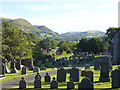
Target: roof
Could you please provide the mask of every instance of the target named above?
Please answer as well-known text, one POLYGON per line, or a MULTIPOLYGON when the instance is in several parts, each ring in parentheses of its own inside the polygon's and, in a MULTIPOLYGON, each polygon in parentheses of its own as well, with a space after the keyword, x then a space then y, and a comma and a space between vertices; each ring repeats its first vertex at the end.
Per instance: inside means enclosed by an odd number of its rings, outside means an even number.
POLYGON ((120 36, 120 30, 113 38, 111 41, 113 44, 115 40, 115 39, 119 38, 117 37, 120 36))

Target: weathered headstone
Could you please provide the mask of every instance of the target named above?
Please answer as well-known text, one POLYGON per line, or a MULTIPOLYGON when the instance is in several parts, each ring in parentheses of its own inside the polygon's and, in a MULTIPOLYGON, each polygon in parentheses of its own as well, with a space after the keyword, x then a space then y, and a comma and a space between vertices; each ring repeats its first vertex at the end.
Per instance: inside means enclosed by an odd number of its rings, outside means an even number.
POLYGON ((57 70, 57 81, 60 82, 65 82, 66 80, 66 70, 63 68, 61 68, 57 70))
POLYGON ((84 78, 84 80, 83 78, 81 82, 78 86, 78 90, 85 89, 86 88, 87 89, 94 90, 94 86, 90 80, 89 78, 84 78))
POLYGON ((51 83, 50 84, 50 88, 53 89, 58 88, 58 83, 59 82, 55 81, 55 77, 53 77, 53 79, 51 83))
POLYGON ((120 70, 114 69, 116 70, 112 71, 111 75, 112 77, 112 88, 120 88, 120 70))
POLYGON ((35 78, 40 77, 40 79, 41 81, 41 77, 39 73, 37 73, 35 77, 35 78))
POLYGON ((22 89, 26 88, 26 83, 24 79, 24 77, 22 77, 19 83, 19 89, 22 89))
POLYGON ((20 59, 16 59, 16 61, 17 61, 15 65, 16 65, 16 69, 19 70, 21 70, 21 60, 20 59))
POLYGON ((49 74, 47 72, 44 78, 45 83, 46 82, 50 82, 51 80, 51 78, 49 74))
POLYGON ((99 70, 100 68, 100 62, 98 60, 94 62, 94 70, 99 70))
POLYGON ((70 82, 67 83, 67 89, 74 89, 75 84, 74 83, 72 78, 70 78, 70 82))
POLYGON ((79 69, 78 69, 74 67, 70 70, 70 78, 72 78, 74 82, 79 82, 79 69))
POLYGON ((32 59, 34 58, 30 59, 29 68, 30 66, 29 70, 33 70, 34 66, 33 68, 33 63, 34 59, 32 59))
POLYGON ((22 67, 21 75, 22 73, 22 75, 27 74, 27 68, 26 67, 22 67))
POLYGON ((85 65, 85 70, 90 70, 90 65, 88 64, 85 65))
POLYGON ((15 59, 11 62, 13 62, 13 68, 11 72, 9 73, 18 73, 17 69, 15 67, 15 63, 16 63, 15 59))
POLYGON ((39 73, 40 72, 39 69, 40 71, 39 67, 34 67, 33 70, 33 72, 35 72, 39 73))
POLYGON ((85 74, 85 76, 89 78, 92 83, 93 81, 93 71, 86 71, 85 74))
POLYGON ((105 60, 104 60, 100 62, 101 68, 99 81, 102 82, 109 82, 110 81, 109 76, 109 63, 105 60))
POLYGON ((41 78, 38 74, 37 76, 36 74, 34 84, 34 88, 42 88, 42 85, 41 78))
POLYGON ((5 73, 10 73, 10 72, 7 66, 7 62, 8 62, 6 58, 4 61, 5 65, 4 63, 5 69, 5 73))

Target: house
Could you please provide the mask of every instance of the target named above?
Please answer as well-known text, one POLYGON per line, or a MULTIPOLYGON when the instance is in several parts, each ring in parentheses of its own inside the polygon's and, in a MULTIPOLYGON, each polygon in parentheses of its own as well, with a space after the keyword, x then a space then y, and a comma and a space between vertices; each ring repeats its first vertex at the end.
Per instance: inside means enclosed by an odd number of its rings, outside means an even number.
POLYGON ((111 54, 113 58, 113 62, 112 60, 113 64, 120 64, 120 30, 113 38, 111 41, 112 43, 111 54))

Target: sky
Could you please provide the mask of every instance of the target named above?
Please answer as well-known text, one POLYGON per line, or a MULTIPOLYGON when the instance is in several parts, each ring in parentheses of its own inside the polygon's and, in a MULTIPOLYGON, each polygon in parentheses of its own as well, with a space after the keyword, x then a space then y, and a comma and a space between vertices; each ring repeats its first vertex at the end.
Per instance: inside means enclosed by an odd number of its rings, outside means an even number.
POLYGON ((74 32, 76 31, 81 32, 91 30, 99 30, 105 32, 110 27, 118 27, 118 1, 120 0, 17 0, 0 0, 0 17, 15 19, 20 18, 26 19, 28 21, 32 24, 35 25, 44 25, 50 29, 61 34, 62 33, 70 32, 74 32))

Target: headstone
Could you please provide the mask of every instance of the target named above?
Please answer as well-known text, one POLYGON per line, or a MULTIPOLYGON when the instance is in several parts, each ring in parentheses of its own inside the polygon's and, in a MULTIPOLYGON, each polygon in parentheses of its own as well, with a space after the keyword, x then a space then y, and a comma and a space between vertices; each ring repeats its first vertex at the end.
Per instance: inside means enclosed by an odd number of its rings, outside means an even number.
POLYGON ((63 68, 61 68, 57 70, 57 81, 60 82, 65 82, 66 80, 66 70, 63 68))
POLYGON ((90 65, 88 64, 85 65, 85 70, 90 70, 90 65))
POLYGON ((74 82, 79 82, 79 69, 76 69, 74 66, 70 71, 70 78, 72 78, 74 82))
POLYGON ((21 60, 20 59, 16 59, 16 61, 17 61, 15 65, 16 65, 16 69, 19 70, 21 70, 21 60))
POLYGON ((39 77, 41 81, 41 77, 39 73, 37 73, 35 77, 35 78, 39 77))
POLYGON ((45 83, 46 82, 50 82, 51 80, 51 78, 49 74, 47 72, 44 78, 45 83))
POLYGON ((1 70, 3 71, 0 71, 1 76, 2 75, 5 75, 5 67, 3 63, 1 63, 0 66, 0 68, 3 68, 1 70))
POLYGON ((4 61, 5 65, 4 63, 5 69, 5 73, 10 73, 10 72, 7 66, 7 62, 8 62, 6 58, 4 61))
POLYGON ((13 64, 13 68, 11 72, 9 73, 18 73, 17 69, 15 67, 15 62, 16 64, 15 58, 12 62, 13 64))
POLYGON ((84 78, 84 80, 83 78, 81 82, 78 86, 78 90, 85 89, 87 89, 94 90, 94 86, 90 80, 89 78, 84 78))
POLYGON ((105 60, 104 60, 100 62, 101 66, 100 76, 99 81, 102 82, 109 82, 110 81, 109 76, 109 63, 105 60))
POLYGON ((41 78, 38 74, 37 76, 36 74, 34 84, 34 88, 41 88, 42 86, 41 78))
POLYGON ((84 70, 85 71, 81 71, 81 76, 85 76, 86 71, 84 70))
POLYGON ((40 70, 46 70, 46 67, 42 66, 41 68, 40 66, 40 70))
POLYGON ((58 83, 59 82, 55 81, 55 77, 53 77, 53 79, 51 83, 50 84, 50 88, 53 89, 58 88, 58 83))
POLYGON ((34 59, 32 59, 34 58, 30 59, 30 61, 29 68, 30 66, 29 70, 33 70, 34 66, 33 68, 33 63, 34 59))
POLYGON ((120 70, 114 69, 116 70, 112 71, 111 75, 112 77, 112 88, 120 88, 120 70))
POLYGON ((40 71, 39 67, 34 67, 33 70, 33 72, 35 72, 39 73, 40 71))
POLYGON ((93 81, 93 71, 86 71, 85 74, 85 76, 89 78, 92 83, 93 81))
POLYGON ((26 67, 22 67, 21 75, 22 74, 23 75, 27 74, 27 68, 26 67))
POLYGON ((72 78, 70 78, 70 82, 67 83, 67 89, 74 89, 75 85, 72 78))
POLYGON ((22 77, 19 83, 19 89, 22 89, 26 88, 26 83, 24 79, 24 77, 22 77))
POLYGON ((100 62, 98 60, 94 62, 94 70, 99 70, 100 68, 100 62))

